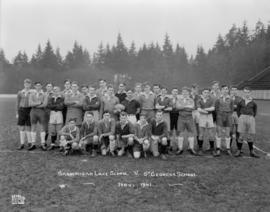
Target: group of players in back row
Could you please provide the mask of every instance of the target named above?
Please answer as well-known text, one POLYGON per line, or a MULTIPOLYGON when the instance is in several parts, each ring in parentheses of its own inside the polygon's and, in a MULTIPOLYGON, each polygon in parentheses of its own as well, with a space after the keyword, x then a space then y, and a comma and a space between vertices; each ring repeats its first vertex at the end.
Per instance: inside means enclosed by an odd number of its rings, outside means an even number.
POLYGON ((218 81, 213 82, 211 88, 204 88, 200 90, 197 85, 192 85, 191 88, 183 87, 179 93, 178 88, 173 88, 170 95, 165 87, 156 84, 152 86, 148 83, 137 83, 133 89, 127 89, 124 83, 119 84, 118 90, 114 93, 114 87, 107 84, 106 80, 99 80, 99 85, 96 89, 92 84, 79 86, 76 81, 65 80, 63 91, 59 86, 55 86, 51 83, 46 83, 44 91, 42 82, 35 82, 33 88, 31 79, 24 79, 24 88, 18 92, 17 97, 16 111, 20 135, 20 143, 19 150, 26 148, 30 151, 37 148, 36 143, 37 132, 40 132, 41 149, 45 151, 59 147, 65 156, 75 151, 82 151, 94 157, 98 154, 104 155, 119 156, 125 155, 135 158, 154 156, 166 159, 168 154, 183 154, 184 141, 187 140, 189 153, 193 155, 202 155, 206 152, 210 152, 213 156, 221 156, 221 143, 225 140, 226 154, 232 156, 231 145, 236 142, 237 150, 234 156, 239 158, 243 154, 241 150, 243 142, 246 141, 249 147, 251 157, 258 158, 253 149, 253 144, 255 140, 255 118, 257 111, 257 106, 253 99, 249 88, 244 88, 241 97, 237 88, 224 85, 220 86, 218 81), (203 152, 203 142, 206 138, 209 142, 209 149, 203 152), (39 123, 41 130, 36 130, 39 123), (197 140, 197 148, 194 147, 197 140))

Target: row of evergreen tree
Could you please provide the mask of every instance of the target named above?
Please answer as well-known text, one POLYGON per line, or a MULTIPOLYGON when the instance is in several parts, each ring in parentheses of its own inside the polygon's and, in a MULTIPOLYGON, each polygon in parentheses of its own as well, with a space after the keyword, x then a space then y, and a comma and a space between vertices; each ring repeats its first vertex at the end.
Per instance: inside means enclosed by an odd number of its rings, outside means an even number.
MULTIPOLYGON (((250 30, 245 22, 239 27, 233 25, 226 35, 219 35, 213 47, 206 51, 202 46, 198 46, 197 51, 195 56, 189 56, 184 48, 178 44, 173 45, 167 33, 162 44, 157 43, 143 44, 139 49, 133 41, 129 47, 124 42, 120 33, 118 34, 116 42, 114 45, 100 43, 96 52, 90 55, 87 49, 82 47, 77 41, 74 42, 73 49, 64 56, 61 55, 59 48, 54 49, 49 39, 43 49, 39 44, 36 51, 31 58, 23 51, 19 51, 12 61, 8 61, 5 57, 4 51, 0 50, 0 67, 4 70, 15 73, 19 70, 34 70, 30 73, 35 74, 38 72, 40 77, 46 76, 48 70, 55 75, 56 81, 60 73, 67 72, 71 73, 78 69, 82 70, 80 74, 85 74, 110 72, 111 74, 120 73, 126 73, 132 76, 136 80, 145 80, 147 76, 156 81, 171 85, 196 82, 203 84, 215 79, 220 80, 226 83, 237 83, 257 73, 266 67, 270 65, 270 25, 265 26, 262 22, 258 21, 253 30, 250 30)), ((23 77, 22 72, 19 76, 23 77)))

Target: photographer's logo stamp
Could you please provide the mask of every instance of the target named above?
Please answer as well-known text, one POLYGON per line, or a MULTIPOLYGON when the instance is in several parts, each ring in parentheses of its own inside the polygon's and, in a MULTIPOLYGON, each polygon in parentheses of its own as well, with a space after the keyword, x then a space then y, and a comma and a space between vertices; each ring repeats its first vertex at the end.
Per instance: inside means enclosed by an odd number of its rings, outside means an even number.
POLYGON ((21 195, 12 195, 11 198, 11 203, 14 205, 21 205, 25 204, 25 197, 21 195))

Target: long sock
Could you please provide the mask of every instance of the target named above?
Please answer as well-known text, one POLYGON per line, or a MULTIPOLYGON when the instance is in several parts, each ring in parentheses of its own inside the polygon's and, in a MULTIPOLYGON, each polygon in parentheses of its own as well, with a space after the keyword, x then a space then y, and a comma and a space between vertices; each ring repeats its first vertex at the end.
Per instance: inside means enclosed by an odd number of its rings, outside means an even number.
POLYGON ((46 132, 45 139, 45 141, 47 141, 49 134, 50 133, 46 132))
POLYGON ((213 149, 214 149, 214 141, 209 141, 210 148, 213 149))
POLYGON ((230 137, 226 137, 225 140, 226 144, 226 148, 229 149, 230 149, 230 148, 231 144, 230 146, 231 142, 231 138, 230 137))
POLYGON ((250 152, 253 151, 253 142, 248 142, 248 144, 250 152))
POLYGON ((216 137, 216 146, 219 151, 221 147, 221 138, 220 137, 216 137))
POLYGON ((89 152, 93 149, 93 144, 89 143, 91 144, 86 144, 85 149, 88 153, 89 152))
POLYGON ((55 136, 51 136, 51 143, 54 144, 55 144, 55 142, 57 139, 57 135, 53 135, 55 136))
POLYGON ((31 141, 34 146, 36 142, 36 132, 31 132, 31 141))
POLYGON ((230 135, 231 140, 230 141, 230 147, 231 147, 234 140, 236 140, 236 134, 232 133, 230 135))
POLYGON ((98 145, 97 144, 93 144, 93 150, 97 150, 98 149, 98 145))
POLYGON ((166 154, 166 145, 161 145, 160 148, 160 153, 162 154, 166 154))
POLYGON ((40 132, 41 144, 45 144, 46 141, 45 140, 46 133, 44 132, 40 132))
POLYGON ((198 142, 198 145, 199 149, 202 149, 203 145, 203 140, 198 139, 200 140, 196 141, 198 142))
POLYGON ((241 151, 243 143, 238 141, 237 144, 238 151, 239 149, 241 151))
POLYGON ((25 138, 26 132, 24 131, 20 131, 20 143, 23 145, 25 142, 25 138))
POLYGON ((189 148, 193 150, 194 148, 194 137, 188 137, 189 147, 189 148))
POLYGON ((179 150, 182 150, 183 148, 183 144, 184 138, 182 137, 178 137, 177 140, 177 146, 179 150))
POLYGON ((129 152, 132 156, 133 152, 133 147, 130 145, 128 145, 127 148, 128 154, 129 152))
POLYGON ((26 131, 26 133, 28 144, 32 143, 31 131, 26 131))

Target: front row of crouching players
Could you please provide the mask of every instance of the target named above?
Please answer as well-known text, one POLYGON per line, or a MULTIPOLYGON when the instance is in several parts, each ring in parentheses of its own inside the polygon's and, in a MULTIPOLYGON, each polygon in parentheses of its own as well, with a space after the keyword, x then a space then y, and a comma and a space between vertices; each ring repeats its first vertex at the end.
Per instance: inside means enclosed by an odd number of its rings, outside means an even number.
POLYGON ((140 115, 140 120, 134 125, 129 122, 127 113, 121 112, 119 121, 117 123, 111 116, 109 112, 105 111, 103 115, 103 119, 98 122, 95 121, 94 115, 91 111, 86 113, 84 120, 80 129, 76 125, 76 119, 70 119, 66 126, 64 126, 60 132, 59 146, 64 155, 68 155, 70 153, 78 150, 89 153, 94 158, 99 152, 104 156, 108 155, 115 156, 120 156, 127 155, 128 157, 137 159, 142 156, 146 158, 151 154, 155 157, 159 156, 163 159, 167 159, 165 155, 167 150, 168 141, 167 137, 168 131, 167 123, 163 119, 163 111, 157 111, 155 118, 148 123, 144 114, 140 115))

